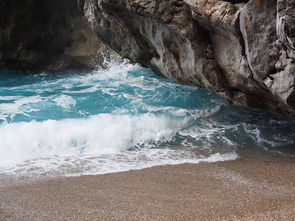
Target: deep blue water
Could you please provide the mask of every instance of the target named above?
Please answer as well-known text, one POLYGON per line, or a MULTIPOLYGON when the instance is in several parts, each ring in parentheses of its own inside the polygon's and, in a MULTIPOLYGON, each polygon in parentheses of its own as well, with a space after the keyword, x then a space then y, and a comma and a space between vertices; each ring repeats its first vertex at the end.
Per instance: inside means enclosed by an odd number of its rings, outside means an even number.
POLYGON ((222 160, 231 160, 243 155, 279 158, 294 158, 295 122, 281 116, 241 107, 233 107, 221 98, 203 89, 180 85, 170 80, 158 77, 150 70, 134 65, 126 63, 119 64, 109 64, 109 68, 105 70, 99 69, 90 73, 78 74, 57 75, 46 73, 35 75, 15 73, 0 72, 0 173, 8 174, 39 174, 46 173, 69 174, 96 174, 142 168, 157 165, 182 163, 186 162, 195 163, 202 161, 212 162, 222 160))

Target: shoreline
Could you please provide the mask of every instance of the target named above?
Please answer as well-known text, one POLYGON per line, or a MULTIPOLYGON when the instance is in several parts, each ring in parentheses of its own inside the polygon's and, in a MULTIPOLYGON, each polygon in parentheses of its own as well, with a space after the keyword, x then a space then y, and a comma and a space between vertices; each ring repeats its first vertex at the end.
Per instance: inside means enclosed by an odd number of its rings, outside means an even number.
POLYGON ((61 177, 16 184, 0 188, 0 220, 100 220, 158 220, 162 221, 185 220, 295 220, 295 162, 291 160, 282 161, 278 160, 246 158, 241 158, 236 160, 223 162, 158 166, 146 169, 92 176, 68 177, 61 177))

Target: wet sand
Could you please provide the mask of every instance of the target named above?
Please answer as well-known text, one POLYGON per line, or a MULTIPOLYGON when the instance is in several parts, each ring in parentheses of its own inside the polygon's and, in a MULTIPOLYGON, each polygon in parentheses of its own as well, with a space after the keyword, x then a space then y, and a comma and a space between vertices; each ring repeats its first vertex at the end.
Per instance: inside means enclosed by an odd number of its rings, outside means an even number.
POLYGON ((187 164, 172 166, 163 166, 135 171, 93 176, 87 176, 49 179, 16 184, 0 188, 0 220, 26 221, 35 220, 80 220, 104 220, 108 221, 115 220, 181 221, 188 220, 295 220, 295 161, 277 161, 246 158, 233 161, 213 163, 187 164))

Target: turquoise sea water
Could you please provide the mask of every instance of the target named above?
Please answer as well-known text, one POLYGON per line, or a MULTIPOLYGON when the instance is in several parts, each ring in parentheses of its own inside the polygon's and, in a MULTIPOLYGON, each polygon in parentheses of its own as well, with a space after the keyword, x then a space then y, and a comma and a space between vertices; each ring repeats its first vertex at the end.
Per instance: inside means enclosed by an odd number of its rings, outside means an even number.
POLYGON ((167 79, 160 78, 148 69, 126 63, 109 63, 107 69, 99 69, 90 73, 58 75, 44 73, 37 75, 29 75, 17 73, 0 72, 0 174, 32 175, 49 174, 66 175, 97 174, 143 168, 158 165, 185 163, 197 163, 203 161, 211 162, 236 159, 240 156, 247 155, 268 157, 293 158, 295 138, 295 122, 280 116, 245 108, 231 106, 222 99, 205 90, 181 85, 167 79))

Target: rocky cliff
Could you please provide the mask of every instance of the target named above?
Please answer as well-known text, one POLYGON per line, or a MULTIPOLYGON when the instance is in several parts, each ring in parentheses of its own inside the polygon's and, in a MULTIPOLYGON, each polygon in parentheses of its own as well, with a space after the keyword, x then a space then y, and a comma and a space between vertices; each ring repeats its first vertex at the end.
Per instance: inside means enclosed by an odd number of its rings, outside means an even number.
POLYGON ((237 104, 279 112, 295 117, 295 92, 294 88, 295 66, 295 0, 289 0, 200 0, 85 0, 84 8, 86 16, 90 22, 95 33, 108 45, 122 56, 151 68, 156 72, 185 84, 193 85, 206 88, 224 97, 233 103, 237 104))
POLYGON ((44 69, 54 71, 89 68, 100 62, 104 53, 111 54, 113 50, 123 57, 151 68, 157 73, 182 83, 206 88, 224 97, 232 103, 282 113, 289 116, 295 117, 295 91, 294 87, 295 69, 295 0, 159 0, 55 0, 49 1, 25 0, 20 3, 16 0, 1 0, 0 5, 0 66, 27 70, 44 69), (90 31, 89 23, 93 31, 90 31))

